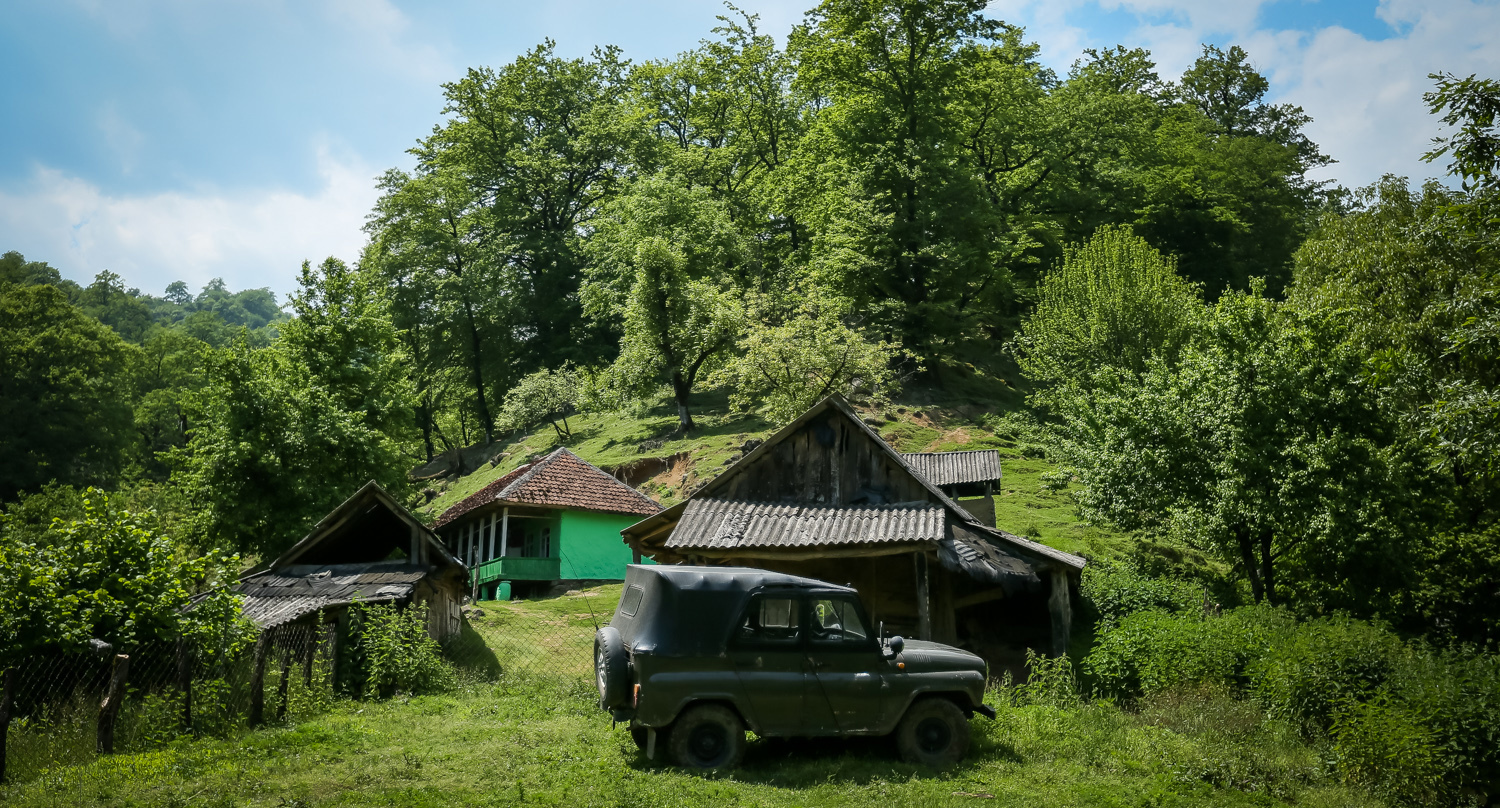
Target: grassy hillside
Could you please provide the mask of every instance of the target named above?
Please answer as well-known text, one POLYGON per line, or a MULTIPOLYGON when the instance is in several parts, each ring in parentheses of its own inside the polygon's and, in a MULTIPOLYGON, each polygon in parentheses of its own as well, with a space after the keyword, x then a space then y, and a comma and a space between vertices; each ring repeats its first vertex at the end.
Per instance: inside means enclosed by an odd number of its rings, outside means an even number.
MULTIPOLYGON (((999 417, 1020 405, 1020 396, 1001 381, 989 379, 988 387, 971 377, 950 383, 944 390, 921 390, 879 409, 864 408, 862 415, 897 451, 910 452, 994 448, 1000 452, 1004 480, 995 501, 998 526, 1064 550, 1094 556, 1114 556, 1134 551, 1137 544, 1126 535, 1080 521, 1069 493, 1044 484, 1043 475, 1058 471, 1040 448, 996 433, 999 417)), ((694 414, 700 429, 685 437, 678 433, 675 411, 664 405, 637 413, 622 412, 580 415, 570 419, 572 438, 562 442, 553 428, 546 425, 510 440, 497 450, 504 455, 495 463, 469 475, 431 484, 438 496, 418 510, 424 518, 435 519, 445 509, 530 459, 563 445, 584 459, 605 468, 646 461, 660 469, 640 489, 667 506, 678 502, 740 456, 747 441, 764 438, 779 427, 754 414, 731 412, 722 390, 700 395, 694 414)))

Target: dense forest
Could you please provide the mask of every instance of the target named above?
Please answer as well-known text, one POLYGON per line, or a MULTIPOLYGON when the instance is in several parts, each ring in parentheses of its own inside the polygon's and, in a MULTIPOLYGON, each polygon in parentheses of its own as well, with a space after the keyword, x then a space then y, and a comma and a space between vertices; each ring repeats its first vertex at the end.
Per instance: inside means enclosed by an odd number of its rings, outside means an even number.
POLYGON ((1436 75, 1428 105, 1451 133, 1428 156, 1459 188, 1392 177, 1357 191, 1308 178, 1333 160, 1306 137, 1304 110, 1265 102, 1268 84, 1242 48, 1209 46, 1181 77, 1162 77, 1144 49, 1090 50, 1063 76, 1043 66, 1023 30, 986 17, 978 0, 878 3, 827 0, 780 41, 735 11, 695 49, 669 60, 632 63, 616 48, 565 59, 547 41, 503 67, 478 67, 442 88, 441 116, 411 150, 415 167, 383 174, 362 255, 304 263, 298 289, 283 306, 268 289, 231 292, 216 280, 195 295, 179 281, 156 297, 105 271, 85 288, 12 251, 0 262, 0 497, 6 504, 0 607, 23 612, 31 574, 16 571, 62 539, 52 519, 100 519, 90 486, 149 520, 183 557, 273 556, 368 478, 410 497, 409 469, 440 452, 568 416, 670 401, 685 433, 704 390, 728 390, 734 404, 782 420, 829 391, 875 401, 972 377, 1023 377, 1031 422, 1072 480, 1083 517, 1200 549, 1225 565, 1253 599, 1316 615, 1342 610, 1450 644, 1500 641, 1500 222, 1496 206, 1500 84, 1436 75))

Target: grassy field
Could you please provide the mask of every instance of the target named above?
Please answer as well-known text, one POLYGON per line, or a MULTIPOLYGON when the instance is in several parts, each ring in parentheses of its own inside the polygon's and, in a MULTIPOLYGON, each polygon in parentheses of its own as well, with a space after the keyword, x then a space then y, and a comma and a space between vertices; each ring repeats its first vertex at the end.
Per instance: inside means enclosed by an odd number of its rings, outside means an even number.
POLYGON ((115 756, 0 791, 9 806, 316 806, 701 805, 790 806, 907 805, 1118 806, 1376 806, 1369 797, 1330 781, 1317 751, 1302 744, 1287 730, 1249 715, 1213 716, 1214 711, 1234 713, 1241 702, 1166 704, 1130 714, 1105 704, 1068 709, 1040 706, 1001 708, 998 720, 974 719, 974 749, 963 767, 941 774, 900 763, 886 742, 753 742, 743 768, 723 778, 692 775, 644 759, 623 731, 594 706, 585 680, 504 677, 497 683, 470 682, 449 694, 373 703, 341 702, 331 712, 293 727, 265 729, 231 741, 185 742, 148 753, 115 756))
POLYGON ((744 767, 724 777, 701 777, 643 759, 625 732, 596 708, 588 674, 593 626, 613 612, 621 588, 617 584, 546 600, 483 604, 472 625, 499 663, 501 674, 481 675, 468 665, 451 692, 378 702, 341 701, 295 725, 267 728, 227 740, 179 740, 152 751, 111 756, 0 789, 0 802, 17 806, 269 806, 297 808, 332 806, 641 806, 709 805, 786 806, 907 805, 1118 806, 1377 806, 1381 803, 1334 780, 1326 751, 1247 703, 1211 693, 1179 694, 1124 710, 1107 703, 1061 706, 1027 703, 1020 691, 996 687, 987 699, 1000 712, 997 720, 974 719, 974 747, 965 765, 941 774, 900 762, 888 741, 753 741, 744 767))

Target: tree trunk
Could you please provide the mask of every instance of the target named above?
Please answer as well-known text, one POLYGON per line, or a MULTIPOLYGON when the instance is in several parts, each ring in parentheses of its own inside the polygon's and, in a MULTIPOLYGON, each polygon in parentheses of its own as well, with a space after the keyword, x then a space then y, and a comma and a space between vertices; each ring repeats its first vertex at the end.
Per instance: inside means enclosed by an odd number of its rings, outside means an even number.
POLYGON ((678 412, 680 431, 685 434, 694 429, 695 425, 688 407, 692 384, 680 371, 674 373, 672 379, 673 390, 678 412))
POLYGON ((1250 583, 1253 598, 1256 603, 1262 602, 1264 598, 1255 549, 1247 528, 1242 526, 1232 529, 1241 555, 1241 560, 1250 583))
POLYGON ((115 656, 112 677, 104 700, 101 704, 97 727, 96 750, 99 754, 109 754, 114 752, 114 732, 116 720, 125 692, 125 686, 129 668, 129 655, 119 654, 115 656))
POLYGON ((1261 563, 1261 581, 1266 601, 1275 606, 1277 602, 1273 572, 1272 539, 1272 532, 1264 529, 1260 537, 1261 563))
POLYGON ((479 334, 471 304, 465 294, 463 302, 470 345, 471 373, 476 396, 478 412, 485 435, 485 444, 488 445, 494 442, 494 422, 488 406, 482 371, 482 359, 483 353, 479 334))

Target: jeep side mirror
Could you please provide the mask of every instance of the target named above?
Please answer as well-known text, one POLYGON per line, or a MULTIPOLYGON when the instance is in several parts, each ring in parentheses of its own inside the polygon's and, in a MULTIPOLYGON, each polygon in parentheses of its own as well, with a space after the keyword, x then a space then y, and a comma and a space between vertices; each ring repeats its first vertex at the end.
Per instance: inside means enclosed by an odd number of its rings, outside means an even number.
POLYGON ((903 651, 904 647, 904 639, 899 636, 893 636, 884 645, 882 654, 885 659, 893 659, 903 651))

